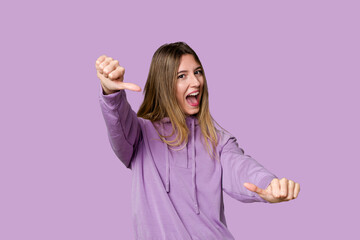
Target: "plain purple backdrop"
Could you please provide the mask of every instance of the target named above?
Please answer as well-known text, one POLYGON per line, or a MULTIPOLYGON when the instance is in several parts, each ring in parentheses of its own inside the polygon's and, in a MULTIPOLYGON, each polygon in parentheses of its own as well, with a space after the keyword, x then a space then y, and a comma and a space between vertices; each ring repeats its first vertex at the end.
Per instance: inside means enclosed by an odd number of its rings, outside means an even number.
MULTIPOLYGON (((359 195, 358 184, 360 133, 360 83, 360 27, 359 1, 285 1, 121 1, 24 1, 1 3, 1 85, 0 218, 0 239, 8 240, 33 239, 40 240, 57 239, 133 239, 130 196, 131 188, 131 172, 117 159, 110 146, 98 102, 99 82, 96 76, 95 61, 102 53, 117 58, 126 69, 125 80, 144 87, 153 53, 161 44, 177 41, 185 41, 197 52, 204 66, 209 86, 211 114, 222 126, 236 136, 245 153, 250 155, 278 176, 292 179, 302 184, 298 200, 277 204, 246 204, 236 201, 225 194, 225 212, 229 229, 237 239, 359 239, 357 220, 359 195)), ((144 96, 140 93, 128 92, 128 99, 136 112, 144 96)))

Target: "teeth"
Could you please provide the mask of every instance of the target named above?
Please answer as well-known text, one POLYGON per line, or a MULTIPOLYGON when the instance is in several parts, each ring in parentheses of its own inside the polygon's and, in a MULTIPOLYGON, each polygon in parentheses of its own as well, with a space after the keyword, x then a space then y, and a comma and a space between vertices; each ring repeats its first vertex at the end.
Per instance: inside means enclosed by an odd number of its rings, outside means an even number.
POLYGON ((196 93, 192 93, 187 96, 196 96, 200 93, 198 92, 194 92, 196 93))

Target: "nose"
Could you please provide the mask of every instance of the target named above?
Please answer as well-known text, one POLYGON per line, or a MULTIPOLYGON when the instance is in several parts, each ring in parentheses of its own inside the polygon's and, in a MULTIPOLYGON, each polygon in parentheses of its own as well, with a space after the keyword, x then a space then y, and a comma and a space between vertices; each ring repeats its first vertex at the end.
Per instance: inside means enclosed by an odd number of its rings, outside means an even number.
POLYGON ((190 86, 194 87, 198 87, 200 86, 200 82, 196 75, 192 74, 190 78, 190 86))

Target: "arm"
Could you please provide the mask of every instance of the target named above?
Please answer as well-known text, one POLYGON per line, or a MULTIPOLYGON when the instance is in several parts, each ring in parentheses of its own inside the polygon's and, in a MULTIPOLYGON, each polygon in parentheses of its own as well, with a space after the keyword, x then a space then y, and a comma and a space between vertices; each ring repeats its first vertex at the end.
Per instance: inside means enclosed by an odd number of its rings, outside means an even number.
POLYGON ((100 94, 99 98, 101 110, 106 124, 109 140, 112 148, 117 157, 124 163, 126 167, 130 168, 130 163, 133 156, 142 138, 141 130, 139 122, 135 112, 131 108, 131 107, 126 98, 126 94, 124 90, 119 91, 108 95, 104 95, 102 87, 100 85, 100 94))
POLYGON ((97 75, 100 80, 100 95, 99 97, 101 110, 105 121, 111 146, 118 158, 129 168, 131 167, 131 161, 137 149, 142 138, 140 123, 135 112, 131 108, 126 98, 125 89, 140 92, 141 88, 135 84, 123 82, 125 70, 124 68, 120 66, 118 61, 104 55, 103 55, 97 59, 95 66, 97 71, 97 75))
POLYGON ((223 174, 223 178, 222 183, 223 189, 227 194, 236 199, 243 202, 267 202, 256 193, 248 190, 244 185, 244 183, 252 183, 261 188, 266 188, 276 176, 267 170, 255 160, 249 156, 244 154, 243 149, 239 148, 238 144, 235 137, 230 137, 223 147, 221 152, 220 159, 222 166, 223 174))

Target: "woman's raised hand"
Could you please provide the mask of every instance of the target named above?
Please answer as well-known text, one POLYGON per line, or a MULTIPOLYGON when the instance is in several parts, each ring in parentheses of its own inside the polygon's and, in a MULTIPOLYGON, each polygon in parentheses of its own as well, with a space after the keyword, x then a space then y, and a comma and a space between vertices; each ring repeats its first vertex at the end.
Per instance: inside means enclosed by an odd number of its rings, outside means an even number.
POLYGON ((298 195, 300 191, 300 187, 299 183, 295 183, 294 181, 283 178, 280 180, 276 178, 274 178, 270 184, 266 189, 262 189, 251 183, 244 183, 244 186, 249 190, 256 193, 262 198, 267 201, 271 203, 276 203, 280 202, 287 201, 297 198, 298 195))
POLYGON ((123 82, 125 71, 125 69, 119 65, 119 62, 110 57, 105 56, 107 55, 101 55, 96 61, 96 65, 97 75, 101 82, 102 87, 105 94, 109 94, 114 93, 120 90, 125 89, 135 91, 141 91, 141 89, 138 85, 131 83, 125 83, 123 82))

